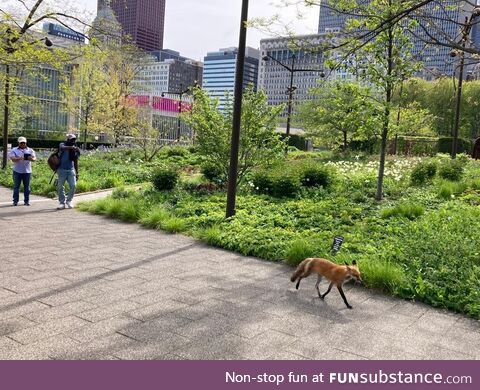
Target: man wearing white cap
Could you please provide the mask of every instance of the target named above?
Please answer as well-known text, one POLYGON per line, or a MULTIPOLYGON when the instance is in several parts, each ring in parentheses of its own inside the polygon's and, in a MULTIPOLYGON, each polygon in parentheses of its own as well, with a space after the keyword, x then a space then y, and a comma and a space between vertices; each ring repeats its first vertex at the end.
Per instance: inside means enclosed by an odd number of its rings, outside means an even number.
POLYGON ((80 153, 79 149, 76 145, 76 138, 75 134, 67 134, 65 142, 60 143, 59 147, 60 161, 60 165, 57 171, 58 177, 58 182, 57 187, 59 203, 57 209, 61 210, 67 208, 73 208, 72 200, 76 189, 76 182, 78 179, 78 160, 80 153), (64 185, 67 181, 69 188, 69 190, 66 198, 65 193, 64 185))
POLYGON ((9 158, 13 163, 13 180, 14 184, 13 193, 13 206, 17 206, 19 199, 20 186, 23 181, 24 193, 24 205, 29 206, 30 180, 32 170, 31 167, 31 162, 36 160, 35 151, 27 146, 27 139, 24 137, 19 137, 18 142, 19 146, 12 149, 9 154, 9 158))

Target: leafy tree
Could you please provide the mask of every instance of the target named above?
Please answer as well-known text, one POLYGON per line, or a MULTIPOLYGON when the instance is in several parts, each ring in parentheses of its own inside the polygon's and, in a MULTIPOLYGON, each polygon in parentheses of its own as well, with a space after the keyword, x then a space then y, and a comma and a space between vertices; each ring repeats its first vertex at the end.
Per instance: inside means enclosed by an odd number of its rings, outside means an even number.
POLYGON ((146 56, 135 47, 129 44, 124 44, 112 41, 106 44, 99 43, 95 41, 82 49, 80 61, 74 70, 71 78, 65 79, 62 87, 69 112, 80 118, 79 123, 79 132, 83 134, 86 139, 87 132, 104 133, 110 135, 113 139, 115 144, 118 144, 123 136, 133 136, 137 125, 136 121, 138 117, 138 106, 131 96, 134 91, 134 80, 147 61, 146 56))
MULTIPOLYGON (((403 89, 402 98, 400 99, 397 93, 394 100, 397 105, 401 99, 403 105, 415 104, 422 110, 426 110, 433 118, 432 128, 435 135, 440 136, 452 136, 455 116, 455 95, 456 81, 445 77, 432 81, 427 81, 419 79, 411 79, 404 82, 403 89)), ((464 83, 462 98, 462 112, 460 126, 460 136, 464 138, 475 138, 479 135, 480 129, 480 81, 469 81, 464 83)))
POLYGON ((78 131, 86 146, 87 135, 92 132, 97 133, 105 131, 99 117, 101 113, 108 105, 109 97, 105 88, 109 82, 107 75, 104 70, 107 55, 106 51, 98 50, 98 48, 92 45, 87 45, 81 49, 80 58, 78 63, 73 70, 71 75, 68 75, 63 81, 61 88, 64 97, 66 109, 71 115, 78 118, 78 131))
MULTIPOLYGON (((279 134, 275 132, 278 115, 282 112, 283 106, 272 107, 268 106, 266 94, 262 91, 255 93, 251 87, 244 91, 242 106, 241 131, 237 186, 241 183, 249 172, 255 167, 268 166, 279 159, 284 158, 285 142, 281 141, 279 134)), ((229 98, 222 113, 218 107, 218 100, 212 100, 207 93, 196 87, 193 91, 194 101, 192 111, 183 115, 183 119, 195 132, 195 138, 199 153, 203 155, 210 166, 216 167, 225 181, 228 177, 233 109, 233 103, 229 98)))
POLYGON ((397 135, 420 136, 429 137, 435 137, 436 133, 434 129, 434 124, 435 118, 428 109, 422 108, 419 103, 414 102, 402 107, 397 107, 392 111, 390 120, 392 124, 391 131, 397 135))
POLYGON ((10 12, 7 4, 1 3, 0 8, 1 19, 0 24, 0 80, 3 90, 1 103, 4 116, 3 127, 3 145, 2 168, 5 169, 7 162, 7 146, 11 113, 18 117, 22 110, 19 105, 26 100, 19 98, 21 92, 17 90, 20 81, 24 82, 28 79, 43 77, 41 65, 59 70, 63 68, 65 64, 72 60, 67 50, 57 48, 50 50, 51 42, 41 37, 35 30, 42 23, 49 20, 65 25, 69 23, 83 23, 77 17, 64 11, 55 11, 49 8, 53 2, 48 0, 30 0, 28 1, 18 1, 22 7, 23 13, 10 12))
POLYGON ((167 137, 168 129, 162 131, 153 125, 151 116, 151 112, 149 108, 141 107, 137 107, 135 125, 133 129, 133 134, 136 138, 136 141, 143 151, 143 155, 144 161, 151 161, 163 147, 177 142, 177 140, 173 140, 169 142, 163 142, 167 137))
MULTIPOLYGON (((449 28, 453 25, 458 25, 457 15, 455 11, 459 5, 465 10, 473 10, 473 19, 468 22, 472 26, 479 22, 479 13, 476 9, 479 5, 477 0, 426 0, 410 1, 406 0, 402 7, 392 10, 386 18, 371 14, 374 19, 368 28, 357 30, 354 35, 357 42, 364 42, 375 40, 377 36, 387 31, 393 24, 410 25, 417 28, 409 29, 415 38, 423 41, 426 45, 452 48, 457 51, 476 55, 480 54, 480 49, 469 42, 465 45, 458 38, 458 30, 449 28)), ((354 7, 351 0, 278 0, 283 6, 303 4, 308 7, 315 7, 322 6, 328 12, 349 17, 366 16, 356 5, 363 6, 371 0, 356 0, 354 7)), ((266 26, 273 24, 274 20, 258 20, 257 24, 266 26)), ((331 48, 343 47, 345 43, 335 44, 331 48)))
POLYGON ((348 61, 344 66, 349 67, 350 71, 373 86, 378 101, 381 105, 382 114, 380 160, 375 199, 379 201, 383 196, 383 183, 387 142, 391 125, 390 121, 392 108, 392 103, 395 90, 419 68, 419 64, 415 62, 411 51, 412 47, 411 37, 405 32, 413 26, 403 23, 395 23, 392 17, 413 6, 415 2, 411 0, 371 0, 367 2, 358 2, 354 0, 342 0, 337 2, 339 6, 347 12, 355 13, 359 18, 347 19, 347 30, 353 33, 346 37, 343 46, 346 58, 355 52, 358 58, 363 58, 362 62, 349 65, 348 61), (385 27, 375 35, 370 36, 367 40, 361 31, 371 31, 377 27, 379 23, 385 23, 385 27))
POLYGON ((371 88, 363 86, 358 83, 338 81, 316 87, 309 92, 315 97, 303 103, 297 108, 297 118, 307 130, 310 135, 327 144, 342 144, 344 150, 348 148, 348 143, 352 140, 363 140, 373 138, 379 126, 378 105, 372 98, 371 88))

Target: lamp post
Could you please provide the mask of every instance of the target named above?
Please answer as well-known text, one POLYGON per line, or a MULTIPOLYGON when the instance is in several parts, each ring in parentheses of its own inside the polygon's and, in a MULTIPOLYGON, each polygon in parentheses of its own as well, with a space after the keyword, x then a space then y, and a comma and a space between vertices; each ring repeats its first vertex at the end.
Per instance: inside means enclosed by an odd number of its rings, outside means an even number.
POLYGON ((322 70, 318 69, 313 69, 295 68, 296 55, 292 54, 290 58, 292 59, 291 66, 286 65, 280 61, 268 54, 262 58, 265 61, 273 60, 287 70, 290 74, 289 82, 289 86, 287 89, 288 96, 287 113, 286 136, 288 137, 290 134, 291 121, 292 105, 293 101, 294 93, 297 88, 293 85, 294 75, 297 72, 321 72, 320 77, 324 79, 325 75, 322 70))
MULTIPOLYGON (((458 138, 460 119, 461 101, 463 82, 463 77, 465 61, 465 52, 462 50, 452 50, 450 54, 453 58, 460 54, 458 83, 456 99, 455 118, 453 135, 451 156, 452 160, 456 158, 458 143, 458 138)), ((469 18, 465 17, 465 22, 461 28, 461 38, 459 43, 464 49, 465 47, 476 17, 480 16, 480 6, 476 6, 473 10, 469 18)))
MULTIPOLYGON (((10 64, 6 61, 5 66, 4 105, 3 128, 3 144, 2 165, 2 169, 6 169, 8 155, 7 151, 8 145, 9 121, 9 111, 11 88, 11 73, 10 64)), ((6 33, 6 38, 4 42, 5 50, 7 54, 13 55, 17 50, 13 45, 21 38, 12 36, 12 32, 10 28, 7 28, 6 33)), ((38 42, 43 41, 47 47, 51 47, 53 44, 48 37, 46 37, 28 43, 33 45, 38 42)))
POLYGON ((240 24, 239 41, 236 65, 234 102, 232 126, 232 132, 228 184, 227 195, 226 218, 229 218, 235 215, 236 191, 238 172, 238 160, 240 136, 242 102, 243 90, 243 82, 245 58, 247 29, 248 11, 249 0, 242 0, 242 7, 240 24))
POLYGON ((174 94, 179 96, 178 114, 177 123, 177 142, 179 142, 181 137, 181 121, 180 117, 182 112, 182 96, 190 91, 190 87, 184 90, 183 88, 183 84, 180 84, 180 91, 176 92, 166 91, 168 92, 162 92, 161 96, 164 97, 166 93, 170 94, 174 94))

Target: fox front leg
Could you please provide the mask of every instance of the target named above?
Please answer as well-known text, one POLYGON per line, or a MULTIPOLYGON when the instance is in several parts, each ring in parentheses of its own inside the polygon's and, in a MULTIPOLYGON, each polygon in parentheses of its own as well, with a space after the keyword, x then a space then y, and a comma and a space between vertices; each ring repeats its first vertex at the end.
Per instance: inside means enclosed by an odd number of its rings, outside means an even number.
POLYGON ((341 286, 339 285, 337 285, 337 287, 342 297, 345 304, 346 304, 347 308, 352 309, 354 308, 348 303, 348 302, 341 286))
POLYGON ((322 279, 322 276, 320 275, 318 275, 316 284, 315 285, 316 291, 317 289, 318 295, 321 299, 322 297, 322 296, 319 289, 319 285, 322 279))
POLYGON ((323 300, 328 293, 330 292, 332 287, 333 287, 334 283, 332 282, 331 282, 326 292, 322 295, 320 295, 320 298, 323 300))

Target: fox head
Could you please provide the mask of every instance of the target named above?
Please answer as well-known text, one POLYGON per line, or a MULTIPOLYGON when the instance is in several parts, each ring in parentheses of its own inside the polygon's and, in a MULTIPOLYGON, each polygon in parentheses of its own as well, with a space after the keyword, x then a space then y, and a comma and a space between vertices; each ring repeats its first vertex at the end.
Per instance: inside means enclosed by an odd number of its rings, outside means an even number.
POLYGON ((349 264, 345 262, 348 273, 348 276, 349 280, 354 280, 356 284, 357 283, 362 283, 361 274, 359 270, 358 266, 355 260, 353 260, 352 265, 349 265, 349 264))

